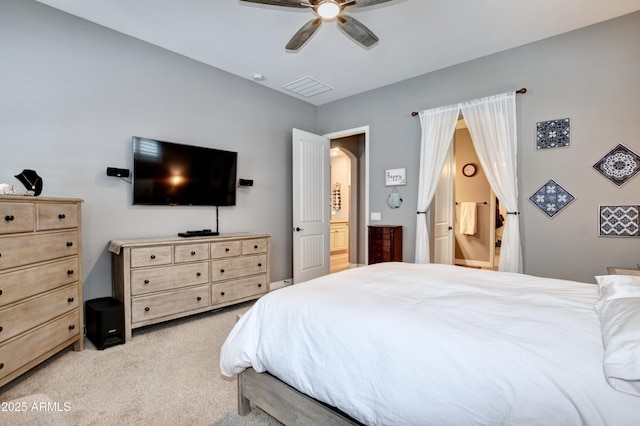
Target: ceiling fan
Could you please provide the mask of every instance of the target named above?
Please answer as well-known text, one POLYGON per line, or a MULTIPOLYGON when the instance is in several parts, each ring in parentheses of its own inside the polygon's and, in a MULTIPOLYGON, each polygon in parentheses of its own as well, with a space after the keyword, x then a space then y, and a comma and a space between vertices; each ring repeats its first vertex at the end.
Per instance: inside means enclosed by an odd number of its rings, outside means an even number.
POLYGON ((344 32, 357 42, 366 47, 372 46, 379 40, 374 33, 359 21, 352 17, 347 15, 341 15, 345 8, 353 6, 357 8, 369 6, 387 2, 392 0, 309 0, 305 1, 295 0, 240 0, 247 2, 294 8, 311 8, 317 16, 308 22, 290 39, 285 48, 288 50, 298 50, 316 31, 320 26, 323 21, 335 19, 344 32))

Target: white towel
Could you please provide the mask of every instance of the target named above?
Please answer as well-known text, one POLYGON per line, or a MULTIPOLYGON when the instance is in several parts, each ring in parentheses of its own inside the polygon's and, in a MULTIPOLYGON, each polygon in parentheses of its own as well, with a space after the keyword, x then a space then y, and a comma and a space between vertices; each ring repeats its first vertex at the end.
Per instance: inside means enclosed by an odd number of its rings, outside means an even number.
POLYGON ((460 233, 464 235, 475 235, 477 227, 477 217, 476 213, 477 209, 477 206, 475 202, 461 202, 460 223, 460 233))

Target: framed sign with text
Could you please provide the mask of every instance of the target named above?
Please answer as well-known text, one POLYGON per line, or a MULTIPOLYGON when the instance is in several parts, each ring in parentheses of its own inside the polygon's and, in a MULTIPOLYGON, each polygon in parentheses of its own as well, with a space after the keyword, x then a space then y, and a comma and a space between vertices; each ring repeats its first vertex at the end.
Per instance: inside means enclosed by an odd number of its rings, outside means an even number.
POLYGON ((385 169, 385 186, 397 186, 406 185, 406 168, 398 168, 394 169, 385 169))

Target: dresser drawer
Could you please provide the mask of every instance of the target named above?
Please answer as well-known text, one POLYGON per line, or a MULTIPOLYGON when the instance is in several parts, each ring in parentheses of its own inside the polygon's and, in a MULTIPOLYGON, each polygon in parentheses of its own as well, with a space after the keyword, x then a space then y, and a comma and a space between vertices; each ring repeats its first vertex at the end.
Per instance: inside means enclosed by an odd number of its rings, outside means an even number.
POLYGON ((131 304, 131 319, 132 323, 136 323, 155 319, 198 309, 207 308, 210 304, 209 284, 197 287, 140 297, 132 299, 131 304))
POLYGON ((387 250, 389 250, 391 246, 391 244, 390 240, 373 240, 370 242, 371 250, 375 251, 387 250))
POLYGON ((72 228, 78 227, 79 223, 79 210, 77 205, 73 204, 47 203, 47 204, 38 204, 38 219, 37 226, 38 230, 50 230, 72 228))
POLYGON ((176 245, 174 249, 174 255, 175 263, 192 262, 194 261, 207 260, 209 259, 209 243, 202 243, 200 244, 176 245))
POLYGON ((209 281, 209 262, 201 262, 197 263, 135 270, 131 271, 131 295, 137 295, 160 291, 206 283, 209 281))
POLYGON ((79 280, 79 265, 78 258, 72 258, 9 273, 0 274, 0 307, 34 295, 42 293, 74 282, 79 280))
POLYGON ((216 305, 243 298, 261 294, 267 292, 266 274, 258 276, 228 281, 216 284, 212 284, 212 304, 216 305))
POLYGON ((242 253, 241 248, 241 241, 229 241, 227 242, 217 242, 211 243, 211 250, 212 258, 222 258, 227 257, 238 256, 242 253))
POLYGON ((78 338, 81 329, 79 317, 79 312, 76 310, 44 326, 22 336, 0 347, 0 380, 46 353, 55 347, 73 338, 78 338))
POLYGON ((385 240, 389 240, 391 237, 391 233, 389 229, 385 228, 376 228, 371 230, 370 236, 372 239, 385 240))
POLYGON ((28 203, 18 203, 0 202, 0 234, 5 234, 26 232, 30 232, 34 231, 34 204, 28 203))
POLYGON ((9 238, 0 237, 0 270, 63 257, 67 256, 78 255, 79 249, 78 231, 67 231, 69 232, 48 233, 42 234, 20 235, 9 238))
POLYGON ((67 312, 78 308, 79 304, 78 285, 71 285, 15 305, 0 310, 0 343, 25 331, 50 320, 67 312))
POLYGON ((172 246, 160 246, 156 247, 131 248, 131 268, 150 266, 172 264, 172 246))
POLYGON ((244 255, 248 254, 261 253, 266 253, 268 246, 268 241, 264 237, 259 239, 243 240, 242 243, 242 254, 244 255))
POLYGON ((370 254, 371 263, 375 263, 384 262, 390 261, 390 254, 387 250, 386 254, 385 252, 378 252, 370 254))
POLYGON ((212 281, 217 281, 257 274, 266 273, 267 268, 266 259, 266 255, 262 255, 246 256, 228 259, 214 260, 212 263, 212 281))

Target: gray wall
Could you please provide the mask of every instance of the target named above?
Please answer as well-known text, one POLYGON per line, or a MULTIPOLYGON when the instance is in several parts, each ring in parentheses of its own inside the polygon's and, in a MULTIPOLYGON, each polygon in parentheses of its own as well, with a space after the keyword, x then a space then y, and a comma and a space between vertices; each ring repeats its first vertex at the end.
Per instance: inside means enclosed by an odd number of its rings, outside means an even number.
POLYGON ((254 179, 255 187, 239 189, 236 206, 220 208, 220 232, 253 231, 272 234, 271 280, 276 281, 291 277, 291 129, 295 127, 310 131, 317 131, 317 108, 251 82, 85 21, 32 1, 20 0, 3 0, 0 5, 0 181, 24 188, 13 176, 24 169, 35 169, 44 180, 43 196, 75 197, 84 199, 83 212, 84 285, 85 299, 111 295, 110 260, 106 247, 111 239, 171 235, 190 229, 215 228, 215 208, 195 207, 159 207, 131 206, 131 185, 117 178, 106 177, 106 166, 132 168, 131 137, 137 135, 182 143, 238 151, 238 177, 254 179))
POLYGON ((326 133, 366 125, 370 125, 370 211, 382 211, 382 222, 404 225, 404 260, 414 260, 415 231, 420 133, 419 118, 411 116, 411 112, 442 106, 526 87, 529 92, 518 96, 519 146, 519 192, 525 273, 536 275, 594 282, 593 275, 606 273, 606 265, 633 266, 640 262, 640 238, 598 238, 598 204, 640 204, 640 175, 618 188, 592 169, 592 165, 620 142, 640 154, 640 130, 637 118, 640 95, 640 12, 614 20, 428 74, 319 107, 318 118, 320 133, 326 133), (572 147, 538 152, 535 148, 535 126, 536 122, 571 117, 572 147), (575 196, 576 200, 551 220, 527 199, 550 179, 554 179, 575 196), (382 179, 385 168, 408 167, 407 187, 400 187, 404 202, 401 208, 392 210, 385 206, 387 192, 382 179))
POLYGON ((110 266, 107 245, 110 239, 170 235, 183 231, 215 226, 215 209, 206 208, 131 206, 131 185, 105 175, 106 166, 131 168, 131 135, 239 151, 239 177, 255 179, 255 186, 238 192, 238 206, 220 209, 220 232, 258 231, 272 234, 272 282, 291 277, 291 128, 323 133, 370 125, 370 210, 383 212, 382 222, 405 225, 404 260, 413 262, 420 123, 411 112, 526 87, 529 92, 519 97, 519 181, 525 273, 593 282, 593 275, 604 273, 606 265, 631 266, 639 262, 640 239, 597 238, 597 205, 639 203, 640 176, 618 189, 590 167, 615 145, 622 142, 640 154, 636 110, 640 93, 638 74, 640 67, 640 13, 425 75, 318 108, 245 80, 28 0, 2 0, 0 10, 0 181, 22 186, 13 176, 26 168, 36 169, 45 180, 43 195, 83 198, 85 300, 110 294, 110 266), (544 152, 535 152, 535 122, 566 117, 572 118, 573 148, 544 152), (552 177, 578 198, 567 209, 550 220, 526 199, 552 177), (399 188, 405 203, 392 211, 384 203, 389 192, 383 181, 384 168, 408 167, 408 185, 399 188))

